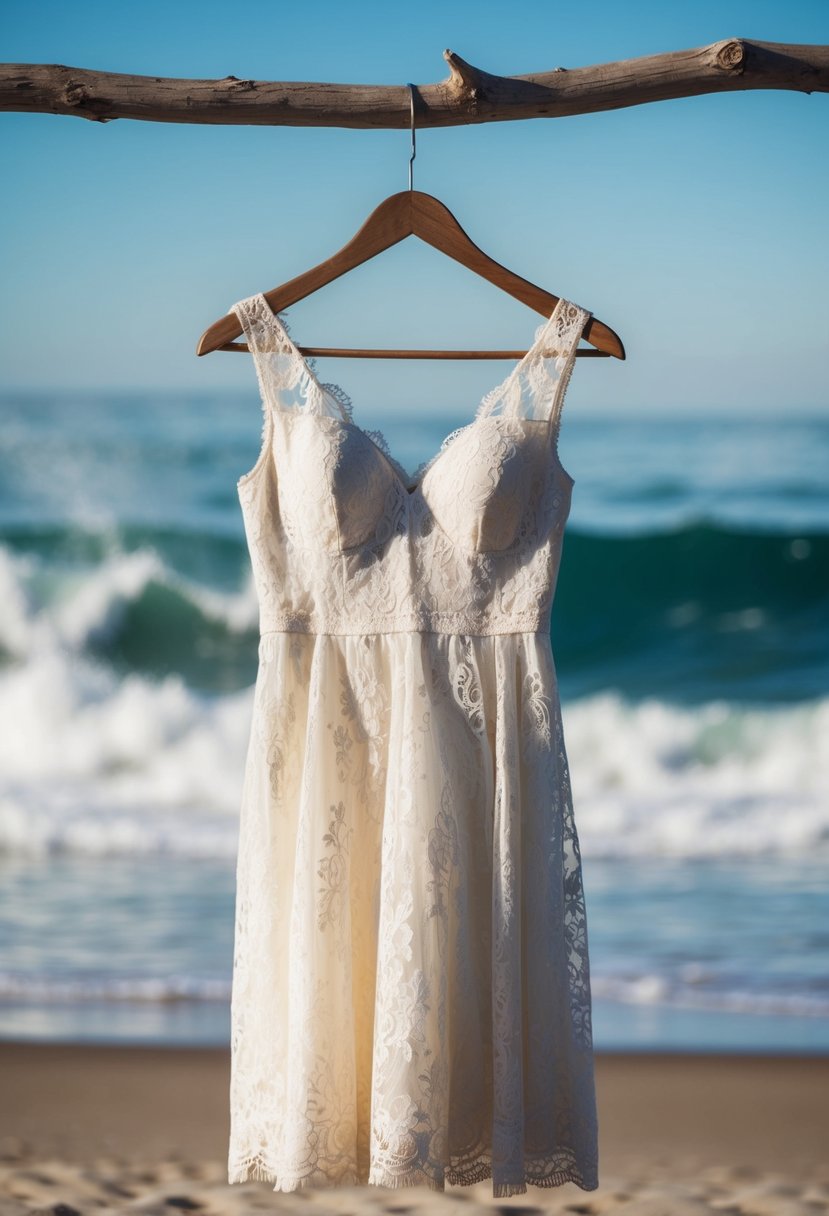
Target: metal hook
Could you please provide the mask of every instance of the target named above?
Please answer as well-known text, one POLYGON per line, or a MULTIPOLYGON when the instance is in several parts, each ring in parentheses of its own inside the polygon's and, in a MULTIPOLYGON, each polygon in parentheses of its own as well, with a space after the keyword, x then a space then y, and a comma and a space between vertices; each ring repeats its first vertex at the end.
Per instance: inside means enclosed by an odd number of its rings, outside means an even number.
POLYGON ((409 160, 409 191, 413 190, 413 162, 416 155, 415 132, 415 116, 414 93, 414 87, 412 83, 408 83, 407 86, 410 90, 411 120, 411 154, 409 160))

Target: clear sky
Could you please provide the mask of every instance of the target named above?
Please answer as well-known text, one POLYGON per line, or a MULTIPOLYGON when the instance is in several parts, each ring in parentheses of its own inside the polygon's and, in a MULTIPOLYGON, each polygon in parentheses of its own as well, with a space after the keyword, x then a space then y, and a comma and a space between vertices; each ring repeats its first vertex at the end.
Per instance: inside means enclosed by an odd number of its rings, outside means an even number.
MULTIPOLYGON (((418 136, 414 185, 441 198, 484 251, 534 282, 591 310, 621 334, 629 359, 584 360, 573 383, 583 411, 827 411, 829 243, 829 95, 767 90, 688 98, 599 114, 422 131, 418 136)), ((219 389, 251 386, 249 359, 225 353, 195 358, 198 335, 238 299, 279 285, 337 251, 385 196, 408 186, 408 132, 208 126, 122 121, 101 124, 63 116, 0 114, 3 166, 0 388, 219 389)), ((152 75, 429 84, 446 78, 445 47, 491 73, 512 74, 580 66, 703 45, 732 35, 779 42, 829 43, 827 0, 698 0, 692 5, 594 0, 588 5, 518 0, 274 4, 144 0, 127 6, 90 0, 19 0, 4 7, 2 58, 152 75)), ((512 298, 412 237, 289 309, 288 320, 299 344, 526 347, 540 317, 512 298)), ((324 360, 319 373, 345 386, 365 418, 387 409, 442 411, 448 397, 477 396, 506 373, 506 364, 324 360)))

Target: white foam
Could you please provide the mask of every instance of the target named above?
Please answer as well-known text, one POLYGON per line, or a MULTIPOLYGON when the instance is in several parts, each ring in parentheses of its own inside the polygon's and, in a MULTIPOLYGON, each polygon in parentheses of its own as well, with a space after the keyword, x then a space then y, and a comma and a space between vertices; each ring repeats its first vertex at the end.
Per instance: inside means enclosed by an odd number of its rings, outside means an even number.
POLYGON ((582 854, 596 857, 639 856, 690 858, 829 853, 829 752, 824 745, 829 731, 829 699, 791 706, 746 708, 716 701, 694 709, 667 705, 652 698, 633 705, 609 692, 564 706, 565 734, 582 854))
POLYGON ((34 565, 30 559, 19 556, 13 558, 7 547, 0 546, 0 647, 12 656, 25 654, 30 646, 33 609, 25 590, 27 578, 31 577, 34 565))
POLYGON ((85 977, 33 975, 0 972, 0 1000, 36 1003, 40 1005, 85 1003, 89 1002, 172 1003, 191 1001, 228 1002, 231 994, 231 983, 226 979, 191 976, 113 976, 85 977))
MULTIPOLYGON (((64 851, 94 854, 171 852, 194 856, 228 855, 234 850, 242 767, 252 708, 252 689, 217 698, 197 694, 176 674, 155 682, 134 672, 122 678, 75 648, 108 619, 114 598, 84 592, 80 607, 68 595, 55 615, 43 610, 35 620, 17 610, 23 596, 9 596, 3 623, 12 625, 17 659, 0 672, 0 851, 27 854, 64 851)), ((137 588, 157 567, 140 561, 131 567, 133 580, 108 579, 108 586, 137 588)), ((8 563, 0 564, 0 583, 15 585, 8 563)))
POLYGON ((63 645, 78 648, 93 642, 107 642, 121 629, 124 613, 130 604, 136 602, 151 584, 175 590, 201 612, 203 616, 222 624, 233 632, 255 627, 258 620, 258 609, 251 577, 241 592, 221 593, 196 584, 175 572, 151 549, 141 549, 130 553, 114 553, 93 570, 85 572, 75 587, 65 586, 60 604, 55 605, 53 617, 55 636, 63 645))
POLYGON ((53 651, 0 678, 0 715, 9 726, 0 735, 0 850, 27 854, 66 851, 90 854, 171 852, 192 856, 228 855, 234 849, 242 764, 252 708, 250 690, 217 699, 198 696, 176 675, 154 683, 133 673, 122 680, 82 662, 69 663, 63 653, 53 651))
POLYGON ((172 569, 154 549, 147 547, 128 553, 115 549, 95 567, 74 575, 67 572, 45 576, 32 558, 12 553, 7 547, 0 546, 0 647, 19 659, 53 649, 80 651, 91 643, 104 644, 117 635, 127 610, 153 585, 174 591, 206 618, 236 633, 256 629, 258 622, 258 605, 251 571, 240 591, 221 592, 191 581, 172 569))
POLYGON ((594 974, 591 978, 592 997, 628 1004, 680 1008, 707 1011, 757 1015, 825 1018, 829 1013, 829 998, 801 992, 761 992, 735 988, 700 991, 689 982, 672 981, 664 976, 647 974, 624 977, 594 974))

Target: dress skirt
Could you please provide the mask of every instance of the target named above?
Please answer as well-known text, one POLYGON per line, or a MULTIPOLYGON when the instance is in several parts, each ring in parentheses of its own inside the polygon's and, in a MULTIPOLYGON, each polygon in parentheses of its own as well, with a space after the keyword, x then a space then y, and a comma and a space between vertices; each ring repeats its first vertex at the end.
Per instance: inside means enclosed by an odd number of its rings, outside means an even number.
POLYGON ((411 632, 342 635, 271 631, 262 635, 239 826, 232 998, 229 1181, 268 1180, 280 1191, 343 1185, 466 1185, 491 1178, 495 1198, 572 1181, 588 1191, 598 1187, 589 958, 581 863, 550 636, 543 632, 487 635, 411 632))

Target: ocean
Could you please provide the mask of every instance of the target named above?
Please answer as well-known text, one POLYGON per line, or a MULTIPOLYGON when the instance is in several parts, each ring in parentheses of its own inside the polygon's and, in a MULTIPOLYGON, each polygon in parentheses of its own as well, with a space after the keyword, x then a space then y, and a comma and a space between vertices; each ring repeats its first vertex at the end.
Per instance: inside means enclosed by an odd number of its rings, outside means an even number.
MULTIPOLYGON (((584 871, 596 1049, 829 1051, 829 421, 785 408, 776 417, 564 415, 559 453, 575 481, 552 620, 552 635, 584 871)), ((237 824, 257 660, 258 614, 235 483, 257 458, 260 421, 258 402, 245 393, 6 393, 0 406, 0 1037, 48 1040, 219 1044, 228 1043, 237 824)), ((393 416, 357 418, 364 427, 382 427, 394 455, 411 470, 464 418, 426 416, 406 422, 393 416)))

